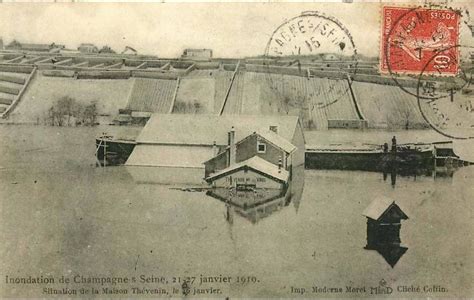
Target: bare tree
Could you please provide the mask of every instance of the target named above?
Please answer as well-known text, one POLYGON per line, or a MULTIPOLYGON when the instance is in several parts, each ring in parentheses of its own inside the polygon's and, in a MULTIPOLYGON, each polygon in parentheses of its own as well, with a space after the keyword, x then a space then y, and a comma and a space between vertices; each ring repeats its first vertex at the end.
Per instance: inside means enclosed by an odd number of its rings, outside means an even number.
POLYGON ((97 116, 98 115, 96 103, 95 101, 88 105, 78 103, 75 99, 68 96, 63 96, 56 101, 50 108, 47 113, 48 123, 52 126, 72 126, 72 120, 75 120, 74 125, 95 125, 97 116))

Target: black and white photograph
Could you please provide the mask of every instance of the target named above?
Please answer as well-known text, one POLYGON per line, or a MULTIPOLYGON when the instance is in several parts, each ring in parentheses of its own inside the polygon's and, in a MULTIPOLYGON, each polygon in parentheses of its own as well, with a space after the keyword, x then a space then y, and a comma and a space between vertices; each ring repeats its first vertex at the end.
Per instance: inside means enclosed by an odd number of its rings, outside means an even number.
POLYGON ((311 2, 109 2, 53 1, 19 2, 4 0, 0 5, 0 298, 118 298, 241 299, 256 298, 465 299, 474 297, 474 20, 474 2, 467 0, 374 1, 352 0, 311 2))

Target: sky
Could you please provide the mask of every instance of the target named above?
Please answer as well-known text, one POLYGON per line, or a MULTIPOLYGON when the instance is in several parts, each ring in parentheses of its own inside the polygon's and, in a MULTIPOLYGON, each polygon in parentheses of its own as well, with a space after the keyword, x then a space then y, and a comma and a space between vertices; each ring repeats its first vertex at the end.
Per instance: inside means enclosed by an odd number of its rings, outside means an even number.
POLYGON ((214 57, 240 57, 260 55, 264 54, 266 45, 274 30, 285 21, 299 15, 304 11, 318 11, 335 18, 347 28, 353 37, 358 53, 370 56, 378 56, 379 46, 381 3, 283 3, 273 2, 271 3, 93 3, 37 3, 33 4, 9 3, 2 3, 0 11, 0 36, 7 45, 13 38, 21 42, 38 43, 48 43, 55 42, 74 49, 82 42, 93 43, 100 47, 107 44, 120 53, 126 46, 131 46, 141 54, 150 54, 162 57, 178 57, 184 48, 210 48, 214 50, 214 57))

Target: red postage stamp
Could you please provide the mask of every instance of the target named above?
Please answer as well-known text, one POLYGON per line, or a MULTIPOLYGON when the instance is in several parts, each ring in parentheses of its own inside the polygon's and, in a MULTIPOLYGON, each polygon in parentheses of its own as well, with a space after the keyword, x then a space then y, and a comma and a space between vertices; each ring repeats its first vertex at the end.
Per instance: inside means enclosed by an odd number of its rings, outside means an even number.
POLYGON ((413 8, 395 7, 383 7, 383 13, 380 61, 380 69, 382 73, 403 74, 425 74, 454 76, 458 73, 459 59, 459 52, 457 47, 459 34, 459 14, 455 11, 448 9, 413 8))

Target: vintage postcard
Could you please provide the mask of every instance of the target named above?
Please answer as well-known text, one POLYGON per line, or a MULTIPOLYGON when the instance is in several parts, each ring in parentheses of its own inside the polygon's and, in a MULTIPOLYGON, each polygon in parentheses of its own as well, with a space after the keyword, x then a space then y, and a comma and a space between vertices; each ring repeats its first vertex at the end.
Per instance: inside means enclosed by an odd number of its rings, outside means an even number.
POLYGON ((474 84, 474 1, 357 1, 329 2, 13 3, 0 3, 0 298, 369 298, 474 298, 474 84))

